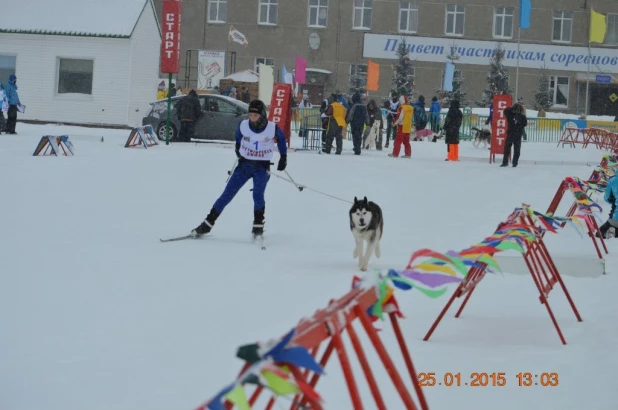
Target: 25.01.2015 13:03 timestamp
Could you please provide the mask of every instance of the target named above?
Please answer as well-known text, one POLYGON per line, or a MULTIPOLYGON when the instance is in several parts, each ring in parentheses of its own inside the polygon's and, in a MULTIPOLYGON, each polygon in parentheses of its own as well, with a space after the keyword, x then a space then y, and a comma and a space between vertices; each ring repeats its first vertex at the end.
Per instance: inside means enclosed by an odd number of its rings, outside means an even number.
MULTIPOLYGON (((454 373, 448 372, 441 376, 436 376, 436 372, 422 372, 418 374, 418 380, 419 386, 423 387, 444 386, 449 387, 453 386, 458 387, 462 386, 477 387, 502 387, 507 385, 507 375, 503 372, 494 373, 482 372, 475 372, 471 373, 467 376, 459 372, 454 373)), ((559 378, 558 373, 552 372, 533 373, 529 372, 521 372, 516 374, 514 382, 519 387, 541 386, 544 387, 555 387, 559 385, 559 378)))

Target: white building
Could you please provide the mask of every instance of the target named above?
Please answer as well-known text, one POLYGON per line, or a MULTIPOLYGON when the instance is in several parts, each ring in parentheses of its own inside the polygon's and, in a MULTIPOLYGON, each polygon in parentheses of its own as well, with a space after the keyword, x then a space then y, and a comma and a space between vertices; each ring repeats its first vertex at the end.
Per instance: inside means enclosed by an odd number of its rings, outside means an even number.
POLYGON ((16 73, 20 99, 27 112, 18 115, 18 120, 31 120, 82 124, 141 125, 141 118, 148 113, 149 102, 156 100, 161 38, 160 26, 151 0, 18 0, 0 9, 0 81, 5 85, 11 73, 16 73))

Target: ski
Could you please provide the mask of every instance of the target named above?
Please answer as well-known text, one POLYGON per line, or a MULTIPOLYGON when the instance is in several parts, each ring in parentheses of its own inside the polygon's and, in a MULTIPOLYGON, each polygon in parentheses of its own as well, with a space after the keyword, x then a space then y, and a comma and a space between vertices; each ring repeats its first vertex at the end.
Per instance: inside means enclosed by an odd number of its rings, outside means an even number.
POLYGON ((160 239, 160 242, 164 243, 167 242, 178 241, 188 239, 192 239, 197 238, 190 234, 188 235, 164 239, 160 239))

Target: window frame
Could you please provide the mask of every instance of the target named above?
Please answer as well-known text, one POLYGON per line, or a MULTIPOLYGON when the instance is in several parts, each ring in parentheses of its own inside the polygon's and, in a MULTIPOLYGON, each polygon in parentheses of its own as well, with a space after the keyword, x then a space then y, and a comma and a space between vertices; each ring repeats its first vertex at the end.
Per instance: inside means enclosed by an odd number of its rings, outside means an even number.
POLYGON ((312 0, 309 0, 308 5, 307 23, 307 27, 314 28, 328 28, 328 14, 329 0, 316 0, 318 4, 316 5, 312 5, 312 0), (319 16, 321 8, 326 10, 326 21, 323 25, 319 24, 320 18, 319 16), (311 10, 316 8, 316 21, 314 25, 311 21, 311 10), (327 4, 325 5, 319 4, 323 1, 327 4))
POLYGON ((618 13, 608 13, 607 16, 607 32, 604 43, 602 44, 613 45, 618 45, 618 13), (608 35, 610 31, 610 15, 612 20, 612 25, 614 29, 614 36, 615 40, 611 42, 607 42, 608 35))
POLYGON ((514 27, 514 21, 515 12, 514 7, 504 6, 495 6, 494 9, 493 25, 492 32, 492 37, 496 39, 513 39, 514 27), (506 25, 505 24, 506 17, 511 17, 511 28, 510 26, 511 35, 507 36, 504 34, 506 25), (502 18, 501 31, 501 35, 496 35, 497 21, 498 16, 502 18), (503 13, 501 14, 497 13, 498 9, 502 9, 503 13), (507 14, 507 10, 511 10, 511 15, 507 14))
POLYGON ((363 2, 361 6, 356 6, 356 0, 353 0, 352 7, 353 5, 352 22, 352 30, 371 30, 371 25, 373 21, 373 0, 372 0, 359 0, 363 2), (357 26, 355 21, 356 11, 361 9, 361 25, 357 26), (364 15, 365 17, 364 10, 370 10, 369 22, 369 26, 367 26, 365 20, 364 15), (367 1, 370 3, 369 6, 366 6, 365 3, 367 1))
POLYGON ((17 56, 16 54, 6 53, 2 52, 1 54, 0 52, 0 57, 5 57, 8 59, 13 59, 15 64, 11 67, 4 68, 0 68, 0 70, 5 71, 5 75, 0 76, 0 83, 1 81, 6 88, 5 80, 6 82, 7 80, 10 75, 10 74, 14 74, 18 75, 17 70, 17 56))
POLYGON ((400 0, 399 3, 398 26, 398 32, 403 33, 407 33, 416 34, 418 31, 419 9, 419 0, 400 0), (410 13, 415 12, 415 27, 412 31, 410 28, 410 13), (407 13, 406 26, 405 30, 401 28, 402 15, 405 11, 407 13), (408 3, 407 8, 403 8, 403 3, 408 3))
POLYGON ((549 88, 551 95, 551 100, 552 104, 551 108, 564 109, 569 109, 570 86, 571 84, 570 77, 566 76, 558 75, 552 75, 548 77, 549 84, 549 88), (557 104, 555 103, 558 90, 558 78, 567 78, 567 83, 566 104, 557 104), (554 86, 552 89, 552 81, 554 81, 554 86))
POLYGON ((465 5, 453 4, 445 4, 445 21, 444 32, 446 36, 457 37, 463 37, 465 34, 465 14, 466 9, 465 5), (463 15, 462 32, 461 34, 456 33, 457 21, 457 15, 463 15), (453 25, 453 33, 448 33, 448 18, 449 14, 454 14, 453 25), (454 6, 456 10, 451 12, 448 10, 449 6, 454 6), (463 12, 458 11, 460 7, 463 8, 463 12))
POLYGON ((257 73, 259 73, 259 64, 260 62, 257 60, 265 60, 261 63, 269 66, 275 68, 275 58, 265 57, 255 57, 254 60, 254 71, 257 73), (272 60, 272 65, 266 63, 267 60, 272 60))
POLYGON ((259 0, 258 7, 258 25, 265 26, 276 26, 278 17, 278 0, 259 0), (266 17, 266 21, 262 23, 262 6, 266 6, 267 12, 266 17), (274 8, 275 18, 274 17, 275 22, 273 23, 269 22, 271 15, 271 8, 274 8))
POLYGON ((574 18, 573 11, 563 10, 552 10, 552 19, 551 42, 556 43, 568 44, 572 43, 573 33, 573 22, 574 18), (554 25, 556 20, 561 20, 560 36, 559 40, 554 39, 554 25), (565 21, 570 21, 570 37, 567 41, 563 39, 565 25, 564 24, 565 21), (560 19, 555 16, 555 13, 561 13, 560 19), (571 14, 569 18, 564 17, 565 13, 571 14))
POLYGON ((95 69, 95 57, 68 57, 56 56, 56 69, 55 88, 54 92, 55 96, 80 96, 84 98, 93 98, 94 94, 94 83, 95 77, 94 73, 95 69), (60 86, 61 64, 62 60, 70 60, 91 61, 92 63, 91 81, 90 88, 90 93, 74 92, 60 92, 60 86))
POLYGON ((207 22, 210 23, 226 23, 227 15, 227 10, 228 0, 208 0, 207 5, 208 8, 207 13, 207 22), (212 4, 216 4, 217 12, 217 14, 216 19, 212 19, 210 13, 212 4), (225 9, 226 11, 223 20, 218 19, 220 18, 221 5, 223 2, 225 5, 225 9))

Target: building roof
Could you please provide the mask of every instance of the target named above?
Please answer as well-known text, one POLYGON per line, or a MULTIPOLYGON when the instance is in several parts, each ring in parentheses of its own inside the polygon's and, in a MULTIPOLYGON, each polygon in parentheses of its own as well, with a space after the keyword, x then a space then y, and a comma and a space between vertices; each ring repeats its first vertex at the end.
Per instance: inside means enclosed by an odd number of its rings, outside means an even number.
POLYGON ((259 74, 252 70, 249 69, 242 71, 231 74, 223 78, 225 80, 232 80, 238 82, 259 82, 259 74))
POLYGON ((0 11, 0 32, 13 33, 83 36, 129 38, 133 31, 142 12, 146 6, 154 8, 151 0, 17 0, 12 2, 0 11))

